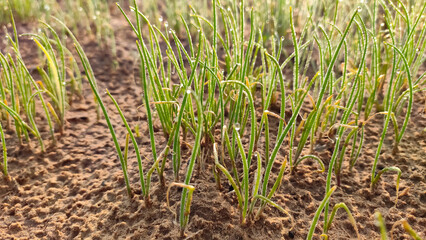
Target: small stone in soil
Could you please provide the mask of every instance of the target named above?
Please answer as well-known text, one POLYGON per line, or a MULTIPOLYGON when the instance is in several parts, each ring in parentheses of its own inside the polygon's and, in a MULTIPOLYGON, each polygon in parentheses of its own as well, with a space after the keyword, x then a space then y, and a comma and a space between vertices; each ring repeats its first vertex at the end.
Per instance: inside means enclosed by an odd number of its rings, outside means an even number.
POLYGON ((295 237, 295 233, 293 231, 289 231, 288 234, 289 237, 293 239, 295 237))
POLYGON ((9 230, 13 232, 18 232, 23 230, 23 229, 20 223, 12 223, 11 225, 10 223, 9 230))

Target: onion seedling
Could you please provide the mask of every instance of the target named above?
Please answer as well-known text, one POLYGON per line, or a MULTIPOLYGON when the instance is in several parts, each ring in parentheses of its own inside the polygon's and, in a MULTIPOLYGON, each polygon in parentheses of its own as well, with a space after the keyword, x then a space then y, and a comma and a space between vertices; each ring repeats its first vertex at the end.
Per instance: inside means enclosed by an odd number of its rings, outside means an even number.
POLYGON ((336 190, 337 186, 334 186, 329 190, 320 204, 320 205, 315 214, 309 229, 309 231, 306 239, 309 240, 311 240, 313 237, 314 232, 320 216, 325 206, 328 202, 333 192, 336 190))
POLYGON ((48 73, 42 68, 38 68, 44 84, 42 85, 43 89, 49 96, 52 100, 53 106, 52 110, 55 109, 55 111, 51 111, 53 116, 55 116, 58 123, 61 135, 63 134, 65 122, 66 100, 67 102, 66 79, 65 52, 64 47, 55 31, 47 24, 45 24, 47 28, 51 31, 55 38, 55 43, 58 48, 58 52, 60 53, 60 64, 58 64, 56 60, 56 56, 52 45, 46 35, 34 36, 33 40, 42 51, 46 57, 48 68, 48 73))
POLYGON ((0 132, 2 145, 3 155, 3 173, 6 178, 8 177, 8 173, 7 158, 7 149, 6 144, 5 137, 2 125, 0 122, 0 132))
POLYGON ((421 240, 421 238, 417 232, 412 228, 406 219, 402 219, 400 220, 395 222, 392 227, 390 231, 391 240, 393 240, 394 239, 393 234, 394 231, 396 226, 399 224, 402 224, 403 227, 406 232, 415 240, 421 240))
POLYGON ((53 128, 48 108, 49 102, 45 101, 41 90, 35 80, 34 80, 21 57, 19 46, 18 37, 14 19, 11 13, 11 20, 14 33, 14 40, 8 33, 6 36, 15 54, 15 60, 10 53, 6 56, 0 53, 0 66, 5 70, 0 78, 4 78, 1 88, 2 100, 1 104, 7 113, 6 118, 8 118, 9 114, 14 118, 15 130, 21 144, 22 142, 21 134, 23 134, 28 142, 30 141, 28 131, 35 135, 40 145, 42 153, 45 150, 43 140, 37 126, 35 119, 36 112, 35 109, 35 97, 38 97, 44 110, 52 138, 54 143, 54 135, 53 128), (7 97, 6 93, 9 93, 10 99, 11 107, 7 107, 7 97), (25 124, 22 119, 27 119, 30 125, 25 124), (21 110, 22 106, 24 110, 22 114, 21 110), (4 82, 6 86, 2 86, 4 82))
MULTIPOLYGON (((184 186, 189 186, 192 176, 195 161, 199 153, 200 153, 201 139, 203 131, 203 117, 204 119, 202 108, 201 100, 196 93, 191 91, 192 94, 197 104, 198 116, 198 125, 195 140, 194 146, 192 150, 191 156, 188 163, 187 171, 184 182, 184 186)), ((186 227, 188 223, 189 219, 190 208, 192 200, 192 194, 194 190, 193 188, 184 188, 182 192, 180 208, 179 215, 179 221, 181 233, 181 236, 183 236, 186 227)), ((183 106, 180 108, 183 109, 183 106)))
POLYGON ((105 106, 100 96, 96 83, 96 79, 95 77, 89 61, 83 49, 69 28, 62 22, 58 19, 55 20, 60 23, 66 30, 73 40, 75 48, 79 56, 84 69, 86 73, 86 77, 89 83, 93 93, 95 96, 97 102, 103 113, 115 146, 122 169, 125 183, 127 192, 129 196, 133 195, 130 185, 127 170, 126 164, 117 138, 114 129, 107 111, 105 106))
MULTIPOLYGON (((387 95, 387 100, 386 104, 387 108, 387 112, 383 130, 380 139, 378 147, 375 155, 375 159, 373 164, 371 178, 371 184, 373 187, 383 173, 390 170, 398 172, 397 185, 397 192, 398 194, 399 182, 399 178, 401 174, 399 168, 395 167, 391 167, 383 169, 378 173, 376 173, 376 169, 381 150, 390 120, 393 115, 393 106, 394 102, 388 99, 394 99, 396 92, 397 88, 395 84, 397 84, 400 77, 400 75, 396 74, 397 60, 398 54, 400 57, 400 61, 402 60, 406 71, 407 79, 407 83, 409 91, 409 96, 406 116, 403 123, 401 130, 398 130, 396 120, 394 120, 394 125, 396 133, 396 138, 395 147, 397 148, 399 141, 401 140, 409 121, 413 103, 413 87, 412 76, 410 71, 410 67, 407 60, 404 56, 403 52, 397 47, 393 44, 390 43, 386 44, 394 49, 393 63, 392 74, 389 84, 387 95)), ((395 43, 395 39, 389 21, 389 11, 385 7, 386 17, 386 22, 388 25, 390 30, 389 32, 391 36, 393 42, 395 43)), ((421 11, 423 12, 425 8, 421 11)), ((424 6, 426 7, 426 3, 424 6)))
POLYGON ((376 212, 375 215, 376 225, 379 227, 380 231, 381 240, 388 240, 387 232, 386 227, 382 214, 380 212, 376 212))
POLYGON ((136 139, 133 134, 132 130, 127 121, 116 100, 110 93, 107 89, 106 91, 107 95, 108 95, 114 104, 126 128, 128 133, 126 136, 126 145, 125 152, 123 156, 124 164, 126 172, 128 170, 127 157, 128 144, 129 136, 131 140, 135 151, 138 164, 139 171, 139 175, 142 189, 142 194, 145 200, 146 205, 150 205, 150 198, 149 194, 151 182, 151 177, 154 170, 158 168, 159 161, 163 159, 165 153, 169 150, 167 146, 154 162, 151 168, 148 172, 146 176, 145 176, 142 164, 142 159, 136 139))
MULTIPOLYGON (((403 227, 406 232, 415 240, 421 240, 421 238, 418 233, 416 233, 405 219, 400 219, 402 220, 397 221, 393 224, 391 229, 390 232, 391 240, 394 240, 393 233, 395 229, 395 228, 398 224, 402 224, 403 227)), ((382 215, 378 210, 376 213, 375 211, 375 218, 376 224, 379 228, 380 232, 380 236, 382 240, 389 240, 388 233, 386 228, 386 224, 382 215)))

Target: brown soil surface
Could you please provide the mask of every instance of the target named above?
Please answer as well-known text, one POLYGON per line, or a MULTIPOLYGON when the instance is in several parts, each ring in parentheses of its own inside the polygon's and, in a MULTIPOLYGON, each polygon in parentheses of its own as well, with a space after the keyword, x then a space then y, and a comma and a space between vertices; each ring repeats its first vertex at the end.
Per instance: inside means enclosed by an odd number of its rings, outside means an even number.
MULTIPOLYGON (((95 106, 90 88, 85 84, 84 99, 74 101, 66 117, 68 122, 65 133, 56 146, 48 149, 46 153, 41 153, 36 147, 19 146, 12 131, 7 136, 10 175, 13 180, 0 179, 0 239, 7 239, 128 239, 179 239, 179 230, 174 214, 166 206, 166 189, 161 187, 155 174, 152 180, 152 205, 147 207, 141 197, 136 158, 131 153, 129 163, 129 173, 135 196, 131 199, 127 196, 121 169, 108 128, 104 120, 97 121, 95 106)), ((332 195, 331 206, 339 202, 345 202, 355 218, 362 239, 379 239, 378 228, 375 224, 374 212, 379 211, 383 214, 389 231, 394 223, 403 218, 407 219, 409 223, 422 238, 426 238, 426 136, 425 99, 418 96, 411 118, 398 155, 392 155, 393 134, 390 128, 380 159, 379 167, 396 166, 402 170, 399 203, 395 206, 394 202, 396 195, 395 186, 396 174, 385 173, 374 189, 370 189, 370 173, 383 123, 383 117, 377 117, 368 125, 363 151, 353 171, 349 173, 348 166, 344 165, 341 187, 332 195)), ((205 171, 199 174, 195 171, 192 183, 196 188, 191 209, 190 221, 186 232, 188 239, 305 239, 315 212, 324 195, 326 173, 317 173, 318 167, 313 161, 304 161, 293 176, 286 171, 281 187, 273 199, 294 217, 296 225, 290 233, 290 219, 274 208, 268 207, 258 221, 245 227, 240 226, 235 194, 228 192, 227 182, 223 191, 217 190, 211 169, 211 162, 207 162, 205 171)), ((119 67, 114 70, 110 53, 99 48, 95 42, 89 38, 81 39, 96 75, 100 89, 108 88, 120 105, 132 126, 141 124, 142 137, 138 138, 142 154, 150 159, 151 155, 145 114, 143 108, 138 108, 141 103, 141 92, 135 72, 137 68, 135 38, 123 18, 115 11, 112 23, 116 31, 119 67)), ((355 238, 354 230, 343 210, 339 210, 329 233, 330 239, 348 239, 355 238)), ((124 146, 125 129, 111 102, 103 95, 117 133, 124 146)), ((171 189, 171 209, 177 209, 180 196, 180 189, 171 189)), ((160 124, 156 121, 156 138, 160 151, 166 140, 160 130, 160 124)), ((398 224, 393 233, 394 239, 411 239, 398 224)), ((327 162, 331 155, 331 149, 325 148, 319 155, 327 162)), ((167 165, 166 180, 168 184, 173 181, 171 166, 167 165)), ((275 162, 281 162, 288 152, 284 146, 275 162)), ((183 152, 184 163, 181 172, 183 177, 189 152, 183 152)), ((322 229, 322 218, 316 230, 318 240, 322 229)), ((279 163, 274 166, 274 180, 279 170, 279 163)), ((23 41, 23 45, 29 44, 26 48, 30 54, 32 43, 23 41)), ((151 160, 144 162, 146 170, 151 160)), ((49 136, 45 128, 45 139, 49 136)))

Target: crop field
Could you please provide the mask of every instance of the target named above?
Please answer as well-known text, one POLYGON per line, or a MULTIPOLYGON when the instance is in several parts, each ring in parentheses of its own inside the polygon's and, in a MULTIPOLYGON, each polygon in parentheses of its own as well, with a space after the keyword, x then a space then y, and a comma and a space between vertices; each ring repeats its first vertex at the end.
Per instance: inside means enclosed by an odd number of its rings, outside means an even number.
POLYGON ((347 239, 426 239, 426 0, 263 0, 0 0, 0 202, 0 239, 347 239))

